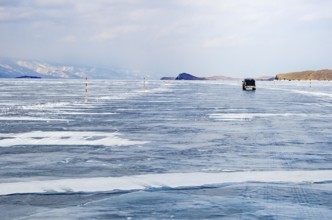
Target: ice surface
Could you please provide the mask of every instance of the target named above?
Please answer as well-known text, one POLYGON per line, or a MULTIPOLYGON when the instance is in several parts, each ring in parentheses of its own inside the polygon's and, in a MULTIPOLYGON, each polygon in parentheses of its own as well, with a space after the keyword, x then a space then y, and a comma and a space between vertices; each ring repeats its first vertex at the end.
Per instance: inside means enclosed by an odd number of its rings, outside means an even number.
POLYGON ((0 81, 0 203, 1 219, 243 219, 332 219, 332 86, 331 82, 299 81, 257 82, 257 91, 242 91, 241 82, 213 81, 149 81, 144 85, 143 81, 113 81, 97 80, 89 81, 87 97, 85 93, 85 80, 19 80, 7 79, 0 81))

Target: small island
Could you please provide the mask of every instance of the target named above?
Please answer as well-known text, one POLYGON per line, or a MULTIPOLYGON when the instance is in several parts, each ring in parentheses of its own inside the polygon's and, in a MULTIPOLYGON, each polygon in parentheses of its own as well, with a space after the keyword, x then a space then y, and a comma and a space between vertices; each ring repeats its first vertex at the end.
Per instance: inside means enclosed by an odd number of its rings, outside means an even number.
POLYGON ((186 73, 182 73, 178 75, 175 79, 176 80, 205 80, 205 78, 199 77, 197 77, 193 75, 186 73))
POLYGON ((22 76, 14 77, 16 78, 24 78, 37 79, 41 79, 41 77, 35 76, 31 76, 26 75, 22 76))
POLYGON ((194 75, 187 73, 181 73, 176 77, 163 77, 159 80, 206 80, 206 78, 194 76, 194 75))

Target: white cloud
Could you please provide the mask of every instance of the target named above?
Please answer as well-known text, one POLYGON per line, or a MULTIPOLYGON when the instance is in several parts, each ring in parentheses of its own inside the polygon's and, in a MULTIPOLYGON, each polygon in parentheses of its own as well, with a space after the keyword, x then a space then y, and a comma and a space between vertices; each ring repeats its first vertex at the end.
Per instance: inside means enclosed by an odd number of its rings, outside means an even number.
POLYGON ((330 8, 323 9, 319 11, 309 11, 306 13, 302 13, 304 14, 299 17, 299 20, 303 21, 307 21, 312 22, 324 20, 331 20, 332 22, 332 4, 330 8))
POLYGON ((35 4, 37 5, 44 6, 65 6, 69 4, 67 3, 71 1, 66 0, 35 0, 35 4))
POLYGON ((142 31, 144 28, 140 26, 136 25, 125 25, 123 26, 119 26, 111 28, 111 30, 102 32, 92 37, 91 40, 96 41, 107 41, 112 40, 119 37, 133 33, 138 31, 142 31))
POLYGON ((226 35, 226 36, 211 38, 204 41, 203 46, 207 48, 211 48, 227 46, 227 47, 234 46, 239 46, 243 43, 243 39, 242 38, 236 35, 226 35))
POLYGON ((77 38, 73 35, 68 35, 64 37, 60 40, 63 42, 68 43, 73 43, 77 42, 77 38))
POLYGON ((117 36, 111 32, 103 32, 101 33, 100 33, 96 35, 95 35, 90 39, 93 41, 106 41, 114 39, 117 36))
POLYGON ((25 8, 7 7, 0 7, 0 21, 9 21, 7 22, 13 21, 17 21, 21 22, 25 20, 23 19, 27 19, 30 18, 33 14, 33 12, 25 9, 25 8))
POLYGON ((132 20, 138 21, 140 20, 151 19, 155 19, 153 18, 158 17, 159 13, 161 13, 161 10, 159 9, 146 8, 142 9, 139 9, 131 11, 128 14, 128 18, 132 20))

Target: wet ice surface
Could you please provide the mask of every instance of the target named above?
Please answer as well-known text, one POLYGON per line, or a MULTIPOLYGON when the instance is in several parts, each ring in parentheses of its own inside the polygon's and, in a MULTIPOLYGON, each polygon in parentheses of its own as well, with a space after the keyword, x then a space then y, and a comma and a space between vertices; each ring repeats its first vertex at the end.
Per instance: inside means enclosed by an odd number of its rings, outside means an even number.
POLYGON ((240 82, 174 82, 156 81, 148 82, 144 91, 142 82, 132 81, 91 81, 88 86, 89 91, 87 103, 84 97, 84 81, 74 80, 59 81, 53 80, 1 80, 0 85, 0 209, 1 219, 200 219, 332 219, 332 82, 312 82, 311 89, 308 82, 258 82, 257 91, 242 91, 240 82))

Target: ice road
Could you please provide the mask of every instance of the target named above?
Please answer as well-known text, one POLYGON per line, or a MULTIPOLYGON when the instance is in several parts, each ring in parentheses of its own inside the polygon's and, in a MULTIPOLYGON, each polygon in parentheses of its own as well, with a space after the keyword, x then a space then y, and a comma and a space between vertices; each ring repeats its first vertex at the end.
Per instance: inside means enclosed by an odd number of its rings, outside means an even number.
POLYGON ((95 80, 89 82, 87 98, 85 94, 84 80, 2 79, 0 85, 0 205, 1 219, 327 219, 332 219, 332 82, 312 82, 310 87, 308 82, 257 82, 257 91, 242 91, 241 82, 205 81, 148 81, 145 86, 140 81, 115 81, 95 80))

